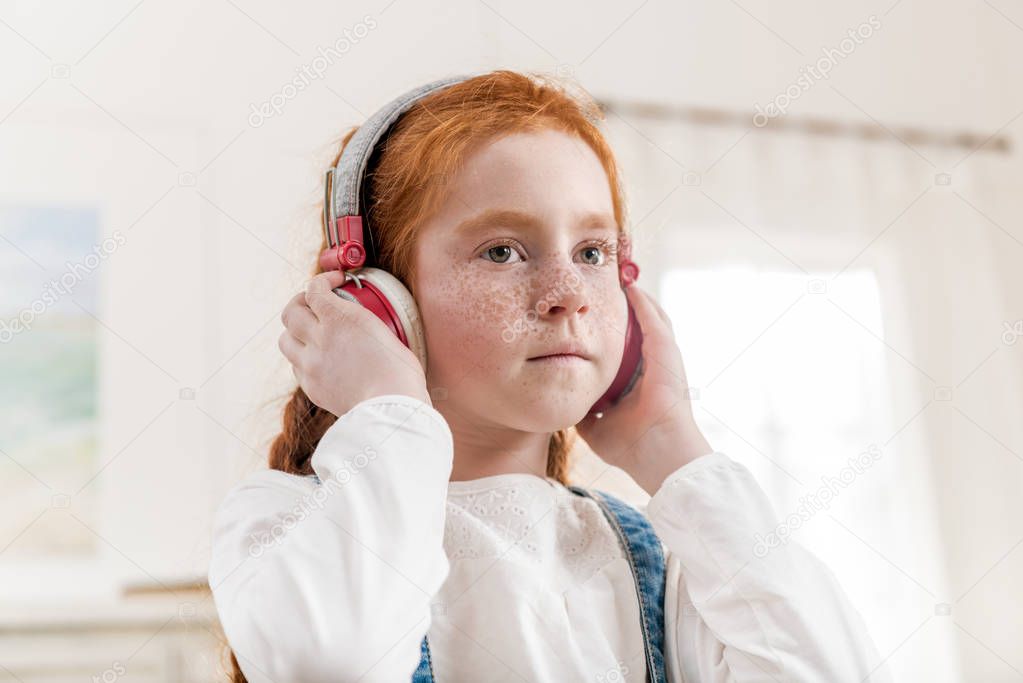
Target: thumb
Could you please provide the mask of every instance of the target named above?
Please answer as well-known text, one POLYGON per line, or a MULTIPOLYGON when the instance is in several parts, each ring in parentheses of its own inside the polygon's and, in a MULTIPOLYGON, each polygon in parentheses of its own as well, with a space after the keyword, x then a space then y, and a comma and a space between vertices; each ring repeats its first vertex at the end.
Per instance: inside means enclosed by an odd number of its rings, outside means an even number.
POLYGON ((336 306, 336 302, 342 301, 332 290, 344 284, 347 279, 344 272, 339 270, 334 270, 317 274, 307 282, 305 289, 305 299, 311 309, 318 314, 336 306))

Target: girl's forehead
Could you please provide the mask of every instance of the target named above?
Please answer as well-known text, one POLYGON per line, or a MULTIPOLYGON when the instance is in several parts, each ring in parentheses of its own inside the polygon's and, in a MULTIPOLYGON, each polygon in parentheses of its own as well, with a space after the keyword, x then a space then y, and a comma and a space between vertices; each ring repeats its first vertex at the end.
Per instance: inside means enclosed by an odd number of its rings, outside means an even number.
POLYGON ((460 223, 471 216, 488 210, 509 212, 514 210, 538 216, 560 214, 614 214, 611 190, 606 171, 596 154, 581 140, 557 131, 510 135, 476 151, 450 179, 445 188, 447 196, 442 210, 450 216, 458 215, 460 223))

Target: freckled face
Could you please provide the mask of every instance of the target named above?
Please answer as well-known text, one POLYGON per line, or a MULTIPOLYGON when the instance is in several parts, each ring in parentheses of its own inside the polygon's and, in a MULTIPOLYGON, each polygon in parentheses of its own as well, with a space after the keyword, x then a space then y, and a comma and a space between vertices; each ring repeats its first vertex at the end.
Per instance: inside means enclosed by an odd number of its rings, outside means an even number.
POLYGON ((609 386, 622 360, 628 303, 619 283, 615 246, 618 235, 608 178, 596 154, 582 140, 557 130, 509 134, 476 149, 448 184, 449 195, 439 211, 423 227, 416 244, 416 293, 427 341, 428 386, 447 389, 446 405, 485 424, 535 432, 552 431, 576 424, 609 386), (590 360, 537 361, 529 359, 553 352, 562 344, 576 344, 590 360), (468 226, 463 223, 491 211, 518 211, 522 216, 492 217, 468 226))

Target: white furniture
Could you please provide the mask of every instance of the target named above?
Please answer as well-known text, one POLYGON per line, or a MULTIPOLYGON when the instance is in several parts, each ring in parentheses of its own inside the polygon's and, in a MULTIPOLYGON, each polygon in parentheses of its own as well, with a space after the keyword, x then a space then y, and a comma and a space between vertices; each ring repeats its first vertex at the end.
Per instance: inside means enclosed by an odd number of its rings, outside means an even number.
POLYGON ((127 597, 104 602, 57 605, 0 605, 0 682, 61 683, 66 681, 195 683, 228 680, 226 664, 228 655, 209 592, 176 590, 173 595, 127 597))

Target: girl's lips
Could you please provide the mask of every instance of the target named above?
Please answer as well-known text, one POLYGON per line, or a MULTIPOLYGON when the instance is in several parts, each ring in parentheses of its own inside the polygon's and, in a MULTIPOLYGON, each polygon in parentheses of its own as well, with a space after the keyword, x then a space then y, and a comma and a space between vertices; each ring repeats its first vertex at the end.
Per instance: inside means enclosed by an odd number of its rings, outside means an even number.
POLYGON ((567 341, 553 347, 551 351, 542 355, 530 358, 528 360, 537 360, 562 356, 572 356, 584 360, 590 360, 590 355, 584 347, 576 342, 567 341))
POLYGON ((577 362, 585 362, 587 359, 575 354, 554 354, 546 356, 530 358, 529 361, 536 362, 567 364, 577 362))

